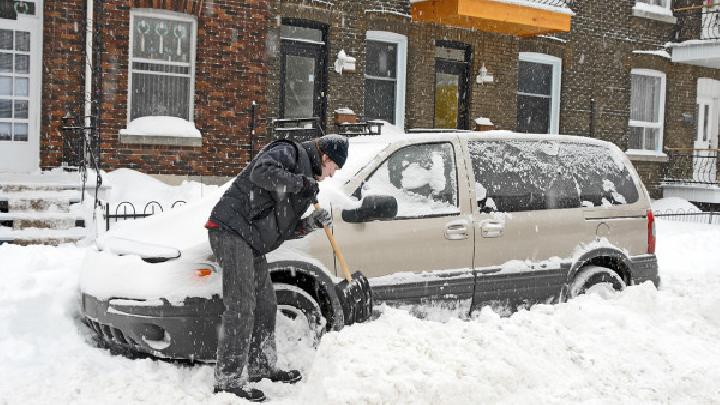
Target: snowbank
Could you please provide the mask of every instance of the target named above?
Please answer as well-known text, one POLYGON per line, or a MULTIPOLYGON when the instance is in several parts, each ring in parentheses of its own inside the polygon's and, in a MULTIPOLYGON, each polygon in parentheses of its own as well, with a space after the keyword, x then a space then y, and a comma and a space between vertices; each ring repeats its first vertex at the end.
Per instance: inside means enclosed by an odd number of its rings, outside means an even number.
POLYGON ((691 203, 684 199, 679 197, 667 197, 658 200, 654 200, 651 202, 652 210, 656 213, 683 213, 702 212, 701 210, 691 203))

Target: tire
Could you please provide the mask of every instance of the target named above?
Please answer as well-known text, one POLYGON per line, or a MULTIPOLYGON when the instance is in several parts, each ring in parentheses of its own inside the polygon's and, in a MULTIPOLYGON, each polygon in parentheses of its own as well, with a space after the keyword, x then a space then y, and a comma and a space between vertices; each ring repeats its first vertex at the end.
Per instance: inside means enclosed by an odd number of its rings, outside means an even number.
POLYGON ((283 283, 274 283, 273 286, 275 290, 277 301, 278 311, 292 320, 295 320, 299 317, 304 317, 307 321, 307 335, 313 339, 313 345, 317 346, 321 337, 325 331, 326 321, 322 314, 320 307, 316 300, 304 290, 297 286, 283 283))
POLYGON ((597 266, 586 266, 579 270, 570 284, 568 290, 568 299, 574 298, 588 291, 591 287, 603 284, 607 285, 609 291, 621 291, 625 289, 626 284, 615 271, 609 268, 597 266))

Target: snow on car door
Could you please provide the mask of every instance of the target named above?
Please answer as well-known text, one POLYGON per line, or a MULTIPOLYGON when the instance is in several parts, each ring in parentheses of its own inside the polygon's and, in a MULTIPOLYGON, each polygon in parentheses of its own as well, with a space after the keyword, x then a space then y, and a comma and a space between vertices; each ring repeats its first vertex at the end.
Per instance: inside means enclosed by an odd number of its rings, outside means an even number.
POLYGON ((458 145, 448 142, 409 145, 395 151, 366 178, 361 187, 361 196, 382 195, 396 197, 399 212, 395 218, 359 223, 335 223, 335 232, 342 247, 347 246, 345 254, 350 266, 370 277, 375 299, 417 299, 430 296, 471 296, 473 284, 472 266, 473 236, 470 219, 468 192, 464 167, 456 164, 455 151, 458 145), (432 272, 423 274, 409 274, 412 272, 432 272))
POLYGON ((480 140, 467 142, 473 171, 477 204, 472 215, 476 237, 474 266, 478 271, 475 304, 500 301, 516 304, 545 301, 557 296, 565 279, 569 264, 559 259, 570 257, 583 236, 584 222, 576 183, 572 175, 559 163, 560 143, 556 142, 529 140, 480 140))

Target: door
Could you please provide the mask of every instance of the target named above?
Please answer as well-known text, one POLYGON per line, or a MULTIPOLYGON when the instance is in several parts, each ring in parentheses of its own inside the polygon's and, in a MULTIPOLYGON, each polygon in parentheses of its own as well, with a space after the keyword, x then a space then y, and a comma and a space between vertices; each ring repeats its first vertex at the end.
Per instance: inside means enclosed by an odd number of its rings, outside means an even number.
POLYGON ((439 42, 436 46, 435 75, 435 97, 434 128, 468 129, 468 91, 469 69, 469 47, 461 44, 439 42))
POLYGON ((539 141, 510 141, 500 140, 471 140, 467 143, 473 176, 476 204, 472 214, 475 236, 474 268, 478 271, 475 299, 475 305, 501 300, 510 304, 544 301, 557 298, 568 271, 559 258, 570 258, 579 242, 583 241, 584 221, 577 184, 567 171, 561 170, 561 147, 557 142, 539 141))
POLYGON ((363 197, 370 195, 389 195, 395 197, 398 203, 398 215, 391 219, 359 223, 335 222, 334 231, 350 266, 370 277, 374 293, 379 299, 418 298, 438 295, 443 290, 450 294, 451 289, 458 296, 465 294, 469 299, 473 286, 472 263, 473 237, 468 210, 467 188, 464 168, 456 163, 457 145, 451 142, 417 144, 403 147, 395 151, 366 178, 356 195, 363 197), (419 275, 408 275, 409 272, 434 272, 443 270, 440 275, 436 273, 425 273, 431 280, 419 275), (441 276, 458 273, 449 280, 441 276), (390 290, 376 289, 386 285, 390 290))
POLYGON ((280 114, 281 118, 300 118, 319 117, 322 125, 324 125, 326 111, 325 98, 326 47, 324 41, 324 32, 321 28, 284 25, 281 28, 281 47, 280 114))
POLYGON ((0 171, 30 171, 39 168, 39 148, 41 84, 42 16, 42 3, 38 2, 14 2, 12 10, 5 6, 0 15, 0 171))
POLYGON ((698 121, 696 137, 693 144, 693 180, 702 183, 715 183, 717 176, 717 158, 718 136, 720 121, 720 81, 703 78, 698 79, 698 121))

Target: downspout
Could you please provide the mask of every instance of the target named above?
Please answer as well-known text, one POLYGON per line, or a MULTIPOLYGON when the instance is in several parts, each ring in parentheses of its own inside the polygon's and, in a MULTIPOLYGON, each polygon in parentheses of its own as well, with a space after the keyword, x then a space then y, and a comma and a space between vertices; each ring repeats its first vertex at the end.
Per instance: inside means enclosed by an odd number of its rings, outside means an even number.
POLYGON ((86 60, 85 63, 85 102, 84 106, 85 126, 87 132, 92 124, 91 116, 92 114, 92 84, 93 44, 93 0, 86 0, 86 22, 85 45, 86 60))

